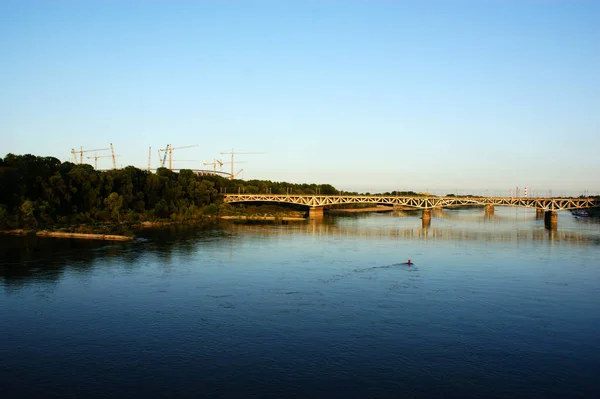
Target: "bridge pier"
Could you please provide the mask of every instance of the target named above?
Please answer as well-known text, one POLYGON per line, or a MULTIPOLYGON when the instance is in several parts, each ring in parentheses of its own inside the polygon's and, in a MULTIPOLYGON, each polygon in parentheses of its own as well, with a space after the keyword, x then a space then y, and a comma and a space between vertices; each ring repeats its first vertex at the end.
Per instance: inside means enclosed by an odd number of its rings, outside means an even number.
POLYGON ((549 210, 545 212, 544 217, 544 223, 546 228, 552 230, 556 229, 557 227, 558 217, 557 212, 552 210, 549 210))
POLYGON ((431 227, 431 218, 422 218, 422 228, 426 230, 431 227))
POLYGON ((424 208, 422 211, 422 217, 423 225, 425 225, 426 221, 430 226, 431 216, 431 209, 429 208, 424 208))
POLYGON ((485 208, 485 215, 488 216, 493 216, 495 210, 494 205, 486 205, 485 208))
POLYGON ((536 220, 542 220, 544 217, 545 209, 541 208, 536 208, 536 220))
POLYGON ((320 206, 314 206, 309 208, 309 218, 323 218, 324 212, 324 207, 320 206))

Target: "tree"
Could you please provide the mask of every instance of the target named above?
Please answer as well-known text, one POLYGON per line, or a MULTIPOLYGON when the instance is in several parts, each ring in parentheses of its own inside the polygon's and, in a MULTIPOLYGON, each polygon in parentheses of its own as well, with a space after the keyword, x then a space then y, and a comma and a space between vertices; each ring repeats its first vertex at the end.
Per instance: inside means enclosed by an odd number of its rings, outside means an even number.
POLYGON ((25 200, 22 204, 19 209, 22 217, 23 224, 27 227, 33 227, 37 226, 37 221, 34 214, 35 207, 33 202, 29 200, 25 200))
POLYGON ((5 205, 0 205, 0 228, 8 227, 9 221, 9 214, 7 210, 5 205))
POLYGON ((113 218, 116 218, 119 223, 120 219, 119 213, 123 203, 123 199, 120 195, 113 191, 104 201, 106 208, 110 211, 113 218))

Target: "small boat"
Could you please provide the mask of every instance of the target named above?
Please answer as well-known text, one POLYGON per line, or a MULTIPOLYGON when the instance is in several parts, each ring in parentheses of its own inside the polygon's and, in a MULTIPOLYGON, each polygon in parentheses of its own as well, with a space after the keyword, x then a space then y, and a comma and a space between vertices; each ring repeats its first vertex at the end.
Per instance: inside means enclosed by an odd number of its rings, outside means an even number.
POLYGON ((587 211, 588 210, 582 209, 575 209, 577 210, 572 210, 571 213, 576 217, 588 217, 589 215, 587 211))

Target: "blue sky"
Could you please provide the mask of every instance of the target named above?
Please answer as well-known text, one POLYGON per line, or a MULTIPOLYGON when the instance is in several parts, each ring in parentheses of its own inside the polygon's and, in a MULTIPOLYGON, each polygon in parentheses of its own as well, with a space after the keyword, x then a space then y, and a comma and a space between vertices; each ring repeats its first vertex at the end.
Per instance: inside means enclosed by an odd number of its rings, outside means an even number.
MULTIPOLYGON (((507 194, 510 187, 527 186, 532 193, 558 195, 600 191, 600 2, 588 1, 306 1, 9 1, 0 2, 0 108, 1 156, 7 153, 49 155, 68 161, 71 148, 102 148, 114 143, 119 164, 146 167, 149 147, 156 167, 158 147, 199 144, 196 148, 174 151, 175 167, 200 167, 200 161, 227 160, 224 151, 257 151, 265 154, 237 155, 243 178, 330 184, 345 190, 370 191, 413 190, 437 193, 464 192, 507 194)), ((110 167, 109 159, 99 159, 99 167, 110 167)))

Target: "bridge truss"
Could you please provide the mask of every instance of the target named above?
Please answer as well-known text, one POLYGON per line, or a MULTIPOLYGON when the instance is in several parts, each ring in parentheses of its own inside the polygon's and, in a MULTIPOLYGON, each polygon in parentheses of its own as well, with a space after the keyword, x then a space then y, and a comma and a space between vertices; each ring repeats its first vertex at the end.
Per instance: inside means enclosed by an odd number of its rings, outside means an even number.
POLYGON ((331 205, 350 204, 373 204, 410 207, 417 209, 427 209, 443 207, 471 206, 475 205, 486 206, 504 206, 534 208, 557 211, 562 210, 582 209, 600 206, 600 202, 592 198, 521 198, 499 197, 446 197, 424 196, 382 196, 372 195, 368 196, 358 195, 310 195, 270 194, 225 194, 224 202, 229 203, 252 202, 269 202, 302 205, 310 207, 326 207, 331 205))

